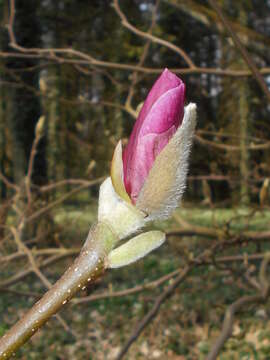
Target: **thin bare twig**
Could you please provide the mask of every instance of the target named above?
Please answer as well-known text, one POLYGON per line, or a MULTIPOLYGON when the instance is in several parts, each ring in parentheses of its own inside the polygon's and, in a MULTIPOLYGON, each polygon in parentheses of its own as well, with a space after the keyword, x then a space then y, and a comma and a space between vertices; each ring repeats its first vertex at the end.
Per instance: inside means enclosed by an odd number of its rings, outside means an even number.
MULTIPOLYGON (((61 255, 61 254, 65 255, 65 256, 78 254, 80 250, 79 248, 50 248, 38 249, 32 248, 31 251, 33 255, 34 256, 55 255, 61 255)), ((6 262, 13 261, 14 261, 26 256, 25 252, 21 251, 18 251, 6 256, 0 256, 1 265, 2 264, 6 262)))
MULTIPOLYGON (((14 31, 15 11, 15 0, 10 0, 10 11, 9 20, 7 25, 10 41, 10 46, 18 52, 0 52, 0 56, 6 58, 35 58, 49 60, 61 64, 71 64, 76 66, 83 65, 88 65, 98 67, 130 71, 136 71, 151 74, 157 74, 161 73, 163 69, 150 68, 146 67, 129 64, 123 64, 107 61, 103 61, 95 58, 91 55, 76 50, 72 48, 49 48, 45 49, 41 48, 25 48, 17 43, 14 31)), ((117 1, 115 0, 117 12, 121 19, 124 26, 135 33, 139 36, 150 40, 154 43, 158 43, 176 52, 185 60, 189 67, 185 68, 176 68, 172 69, 175 73, 182 74, 214 74, 220 76, 230 76, 234 77, 247 76, 252 76, 252 71, 246 70, 241 70, 221 69, 201 67, 195 66, 189 56, 180 48, 169 42, 152 35, 139 30, 133 26, 128 22, 126 17, 121 10, 117 1)), ((262 74, 270 74, 270 68, 263 68, 258 71, 262 74)))
POLYGON ((12 289, 7 288, 5 287, 1 287, 0 285, 0 293, 5 292, 21 296, 32 297, 37 298, 39 298, 43 295, 38 293, 29 291, 23 291, 12 289))
MULTIPOLYGON (((92 66, 97 66, 103 68, 125 71, 137 71, 141 73, 148 74, 160 74, 165 68, 155 68, 143 66, 139 66, 132 64, 125 64, 99 60, 95 59, 92 55, 90 60, 73 59, 57 56, 56 58, 51 55, 54 51, 61 51, 61 49, 48 49, 46 54, 37 54, 35 53, 25 54, 13 52, 0 52, 0 57, 7 58, 36 58, 54 61, 57 64, 85 65, 92 66)), ((170 70, 177 74, 195 75, 206 74, 213 74, 219 76, 223 76, 236 78, 243 77, 247 77, 254 76, 250 70, 242 70, 226 69, 203 67, 197 67, 195 68, 170 68, 170 70)), ((270 74, 270 67, 262 67, 259 72, 266 75, 270 74)), ((65 49, 64 54, 67 53, 68 55, 68 50, 73 50, 74 49, 65 49)), ((70 56, 72 55, 72 51, 71 51, 70 56)))
MULTIPOLYGON (((138 74, 140 74, 136 71, 132 73, 131 84, 129 90, 125 103, 125 107, 129 108, 131 107, 132 99, 134 95, 135 89, 135 87, 138 81, 138 74)), ((157 13, 159 5, 159 0, 157 0, 152 12, 152 15, 151 24, 147 33, 152 34, 152 32, 156 24, 157 13)), ((149 38, 144 46, 144 47, 138 63, 138 66, 142 66, 148 54, 150 48, 151 42, 149 38)))
MULTIPOLYGON (((32 267, 28 267, 30 268, 23 270, 20 272, 15 274, 7 279, 4 280, 0 282, 0 286, 5 287, 7 287, 15 284, 23 279, 32 273, 33 271, 32 267)), ((61 254, 54 255, 45 259, 44 261, 39 264, 39 268, 42 269, 47 267, 70 256, 78 254, 78 251, 74 251, 74 253, 70 252, 60 253, 61 254)))
MULTIPOLYGON (((42 131, 41 129, 38 131, 36 130, 34 139, 31 150, 28 164, 28 168, 25 180, 26 191, 27 195, 28 203, 28 209, 30 212, 32 200, 31 185, 32 179, 32 175, 34 168, 34 163, 37 152, 37 148, 42 136, 42 131)), ((44 121, 44 117, 41 117, 38 121, 36 127, 44 121)))
POLYGON ((119 354, 116 359, 118 360, 122 359, 129 349, 130 347, 136 340, 140 335, 144 329, 151 321, 157 314, 163 302, 169 298, 174 292, 175 290, 179 285, 186 277, 192 268, 188 265, 182 271, 177 277, 171 285, 169 285, 165 291, 161 293, 161 295, 157 298, 153 307, 152 308, 140 322, 135 329, 131 335, 128 340, 124 345, 119 354))
POLYGON ((149 39, 154 43, 157 43, 166 47, 175 52, 182 57, 190 68, 197 68, 191 59, 184 50, 173 44, 172 43, 153 35, 148 32, 144 32, 138 29, 130 23, 127 19, 127 18, 121 9, 118 0, 113 0, 113 5, 117 13, 121 19, 123 26, 124 26, 137 35, 144 38, 149 39))
MULTIPOLYGON (((234 151, 241 151, 241 147, 239 146, 220 143, 208 140, 196 134, 195 137, 195 141, 201 145, 210 146, 216 149, 218 149, 224 151, 224 150, 233 152, 234 151)), ((246 149, 256 151, 269 149, 270 147, 270 140, 266 142, 261 144, 252 144, 252 143, 248 146, 246 146, 246 149)))
POLYGON ((183 269, 178 269, 154 281, 147 283, 143 285, 139 285, 132 288, 127 289, 113 292, 107 291, 101 294, 91 295, 86 297, 75 299, 71 301, 74 305, 86 303, 90 302, 107 298, 123 297, 124 296, 132 295, 139 292, 146 290, 151 290, 161 285, 177 275, 183 269))
POLYGON ((103 176, 102 178, 98 178, 94 180, 88 182, 72 190, 58 199, 42 208, 37 211, 31 215, 26 219, 26 223, 29 223, 33 221, 54 207, 60 204, 70 197, 79 192, 89 187, 100 183, 104 178, 103 176))
POLYGON ((17 192, 18 190, 19 192, 19 187, 8 180, 6 176, 3 175, 5 174, 2 174, 1 170, 0 173, 0 178, 4 183, 6 186, 11 188, 17 192))
POLYGON ((225 343, 230 337, 232 334, 233 324, 235 315, 241 308, 250 304, 265 302, 269 294, 269 283, 266 274, 267 266, 270 260, 270 254, 266 254, 262 262, 260 270, 260 280, 261 290, 259 294, 247 296, 242 297, 229 306, 225 314, 222 330, 220 335, 213 346, 208 355, 206 360, 215 360, 222 349, 225 343))
MULTIPOLYGON (((89 181, 90 180, 80 179, 66 179, 60 181, 39 187, 39 191, 43 192, 47 192, 55 189, 56 188, 67 185, 67 184, 76 185, 84 185, 88 186, 95 185, 95 182, 93 185, 93 180, 89 181)), ((97 182, 103 182, 101 181, 105 178, 99 178, 98 177, 97 182)))

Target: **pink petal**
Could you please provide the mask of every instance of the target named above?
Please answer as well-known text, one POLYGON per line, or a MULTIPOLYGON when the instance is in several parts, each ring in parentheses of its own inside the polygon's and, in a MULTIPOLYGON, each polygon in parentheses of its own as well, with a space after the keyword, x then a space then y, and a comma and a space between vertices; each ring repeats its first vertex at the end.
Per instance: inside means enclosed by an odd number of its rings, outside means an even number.
POLYGON ((185 87, 183 83, 177 87, 169 90, 160 97, 152 107, 150 111, 145 119, 140 131, 138 137, 151 133, 161 133, 166 131, 174 125, 177 129, 178 128, 183 117, 184 105, 185 87))
POLYGON ((157 79, 149 93, 140 112, 138 120, 136 122, 136 127, 140 127, 144 121, 145 118, 156 101, 165 93, 173 88, 177 87, 182 84, 183 84, 182 80, 175 75, 166 68, 162 73, 158 79, 157 79))
POLYGON ((183 118, 185 91, 185 86, 181 79, 172 73, 167 69, 165 69, 152 88, 144 104, 134 127, 128 143, 123 153, 123 162, 124 182, 127 193, 131 196, 132 200, 135 202, 138 195, 159 152, 165 147, 169 140, 181 123, 183 118))
POLYGON ((132 200, 135 203, 138 196, 146 178, 156 158, 161 151, 167 144, 169 140, 175 132, 176 130, 175 126, 173 126, 165 132, 161 134, 148 134, 140 138, 137 145, 136 149, 133 154, 134 161, 132 166, 128 167, 127 170, 125 185, 127 192, 129 193, 132 200))

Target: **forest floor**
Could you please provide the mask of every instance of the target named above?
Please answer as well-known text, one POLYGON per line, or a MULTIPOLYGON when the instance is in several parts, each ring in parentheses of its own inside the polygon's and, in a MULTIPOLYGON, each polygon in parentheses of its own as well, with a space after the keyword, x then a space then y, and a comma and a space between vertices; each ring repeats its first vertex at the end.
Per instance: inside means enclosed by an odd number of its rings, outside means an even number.
MULTIPOLYGON (((253 294, 254 290, 243 286, 240 278, 232 279, 232 275, 225 268, 218 271, 214 266, 202 266, 195 269, 177 289, 174 294, 161 308, 157 316, 130 349, 125 359, 174 359, 183 360, 204 359, 220 331, 225 310, 233 302, 244 294, 253 294)), ((162 286, 142 291, 132 295, 104 299, 79 305, 67 304, 61 314, 71 328, 78 336, 77 340, 62 328, 55 317, 42 329, 17 354, 16 359, 63 360, 114 359, 140 319, 150 310, 156 298, 169 282, 162 286)), ((175 270, 184 265, 184 257, 206 248, 214 240, 185 237, 172 237, 159 249, 137 263, 121 269, 109 271, 104 278, 96 283, 93 290, 95 294, 111 291, 123 290, 152 281, 175 270)), ((236 318, 233 328, 233 337, 227 342, 219 360, 247 359, 270 360, 270 312, 269 303, 265 305, 257 305, 246 308, 236 318)), ((212 210, 185 208, 178 211, 178 215, 196 225, 221 227, 233 217, 229 224, 234 229, 262 230, 267 228, 270 222, 270 211, 249 216, 251 211, 246 209, 228 210, 212 210)), ((60 241, 67 247, 80 246, 87 233, 88 228, 95 218, 95 208, 87 207, 79 211, 71 205, 55 212, 55 219, 61 231, 60 241)), ((35 298, 16 295, 1 291, 0 304, 0 336, 34 303, 35 298)), ((29 276, 24 282, 13 286, 16 290, 43 293, 45 289, 34 276, 29 276)), ((72 260, 67 259, 45 270, 45 273, 51 281, 55 281, 72 260)), ((175 219, 155 226, 166 230, 180 228, 175 219)), ((252 246, 237 249, 239 253, 257 252, 252 246)), ((241 264, 236 262, 234 271, 241 264)), ((78 296, 87 295, 87 290, 78 296)), ((264 244, 261 250, 268 247, 264 244)))

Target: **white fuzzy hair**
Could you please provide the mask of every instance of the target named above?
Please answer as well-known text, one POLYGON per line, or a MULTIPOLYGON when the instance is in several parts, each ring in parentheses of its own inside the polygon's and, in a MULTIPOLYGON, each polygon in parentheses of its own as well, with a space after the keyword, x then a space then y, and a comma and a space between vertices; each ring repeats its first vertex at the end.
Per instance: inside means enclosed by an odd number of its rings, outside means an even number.
POLYGON ((196 104, 190 103, 185 109, 183 122, 169 142, 157 157, 152 167, 140 193, 135 207, 148 214, 147 220, 163 219, 168 218, 177 207, 185 189, 186 185, 186 180, 188 169, 188 160, 192 144, 193 137, 196 124, 196 104))

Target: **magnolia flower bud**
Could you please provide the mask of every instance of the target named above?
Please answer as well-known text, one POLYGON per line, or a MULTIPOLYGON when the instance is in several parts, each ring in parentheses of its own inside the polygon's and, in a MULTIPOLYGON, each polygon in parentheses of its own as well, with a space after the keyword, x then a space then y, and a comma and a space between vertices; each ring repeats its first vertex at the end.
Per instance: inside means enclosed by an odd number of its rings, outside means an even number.
POLYGON ((177 206, 184 190, 188 166, 188 159, 196 122, 196 104, 191 104, 184 108, 185 86, 181 79, 169 71, 165 69, 152 88, 141 110, 128 143, 123 152, 121 142, 116 147, 112 162, 111 173, 112 183, 117 194, 125 201, 132 204, 144 213, 148 220, 168 217, 177 206))
POLYGON ((41 116, 37 122, 37 123, 35 127, 35 136, 37 137, 41 137, 43 133, 45 122, 45 116, 41 116))
POLYGON ((124 182, 126 190, 134 204, 135 204, 145 181, 158 155, 167 144, 183 120, 185 91, 185 85, 176 75, 165 69, 150 91, 137 119, 128 143, 123 153, 123 162, 124 182))
MULTIPOLYGON (((105 180, 100 189, 99 208, 99 221, 107 224, 115 235, 115 246, 119 240, 131 235, 141 228, 150 220, 160 219, 168 217, 177 206, 185 188, 188 165, 188 159, 196 122, 196 104, 190 104, 184 108, 185 85, 176 75, 165 69, 151 90, 141 110, 128 143, 123 152, 121 141, 117 144, 113 157, 111 169, 111 177, 105 180)), ((162 244, 166 238, 164 233, 155 231, 140 234, 114 250, 109 255, 107 261, 107 267, 115 268, 127 265, 139 259, 162 244)))

